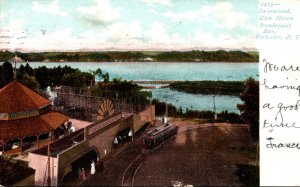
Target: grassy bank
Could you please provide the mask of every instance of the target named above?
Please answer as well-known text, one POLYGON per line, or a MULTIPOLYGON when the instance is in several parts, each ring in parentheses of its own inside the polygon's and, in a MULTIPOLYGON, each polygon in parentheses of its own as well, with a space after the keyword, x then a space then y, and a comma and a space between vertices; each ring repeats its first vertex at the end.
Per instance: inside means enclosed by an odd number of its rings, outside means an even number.
MULTIPOLYGON (((239 114, 234 113, 226 111, 224 111, 217 113, 217 119, 214 119, 215 112, 208 110, 205 111, 193 110, 186 108, 184 112, 182 108, 177 109, 174 105, 170 104, 167 104, 168 108, 168 116, 173 117, 177 117, 191 119, 191 118, 196 119, 202 119, 203 123, 218 122, 239 123, 243 123, 243 121, 240 116, 239 114)), ((155 105, 155 114, 158 116, 163 116, 165 113, 165 103, 163 102, 158 101, 157 99, 153 99, 151 103, 155 105)))
POLYGON ((196 94, 207 94, 226 95, 231 95, 238 96, 245 88, 244 82, 242 81, 181 81, 179 82, 175 82, 170 84, 170 88, 178 91, 196 94))

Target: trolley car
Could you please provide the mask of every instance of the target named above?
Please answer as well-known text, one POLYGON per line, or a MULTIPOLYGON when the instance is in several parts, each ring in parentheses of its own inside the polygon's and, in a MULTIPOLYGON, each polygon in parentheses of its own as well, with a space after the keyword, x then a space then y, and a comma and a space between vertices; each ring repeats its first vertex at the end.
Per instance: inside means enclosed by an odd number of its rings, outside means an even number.
POLYGON ((142 140, 142 144, 145 149, 151 149, 157 146, 170 138, 178 133, 178 131, 179 127, 175 125, 167 123, 158 127, 153 130, 150 131, 143 136, 142 140))

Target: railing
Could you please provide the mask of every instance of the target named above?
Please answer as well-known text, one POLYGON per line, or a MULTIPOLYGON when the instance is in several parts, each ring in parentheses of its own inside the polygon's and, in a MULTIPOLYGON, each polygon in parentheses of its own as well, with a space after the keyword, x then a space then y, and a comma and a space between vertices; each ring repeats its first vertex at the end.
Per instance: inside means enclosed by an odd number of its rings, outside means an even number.
MULTIPOLYGON (((89 121, 96 121, 99 107, 102 101, 107 98, 93 95, 88 88, 75 88, 63 86, 61 87, 57 87, 52 90, 58 95, 56 96, 53 103, 53 108, 58 111, 64 114, 73 118, 89 121)), ((144 103, 138 103, 141 102, 138 96, 129 96, 122 99, 118 99, 118 95, 116 91, 115 94, 110 93, 110 95, 116 95, 116 98, 109 98, 112 102, 114 106, 114 112, 118 112, 137 113, 146 109, 148 104, 144 103)), ((39 94, 48 99, 49 99, 49 96, 45 89, 37 91, 39 94)), ((99 95, 104 95, 100 93, 96 93, 99 95)))
POLYGON ((111 116, 100 121, 94 124, 87 128, 88 132, 88 135, 90 135, 99 130, 105 127, 110 125, 115 122, 123 118, 121 111, 120 113, 115 113, 115 115, 111 116))

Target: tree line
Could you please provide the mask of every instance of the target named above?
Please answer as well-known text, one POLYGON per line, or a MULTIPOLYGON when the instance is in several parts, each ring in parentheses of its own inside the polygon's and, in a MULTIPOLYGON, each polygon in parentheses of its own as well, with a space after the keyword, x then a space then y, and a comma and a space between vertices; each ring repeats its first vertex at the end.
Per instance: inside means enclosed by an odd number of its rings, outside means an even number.
MULTIPOLYGON (((90 73, 82 72, 77 69, 72 68, 69 66, 60 67, 60 66, 52 68, 47 68, 46 66, 42 66, 34 69, 27 64, 24 66, 22 63, 16 71, 16 80, 28 87, 32 89, 46 88, 48 86, 53 86, 64 85, 78 87, 85 86, 89 84, 93 79, 93 75, 90 73)), ((5 62, 0 66, 1 78, 1 82, 0 87, 4 86, 12 80, 13 80, 13 68, 11 63, 5 62)))
POLYGON ((237 96, 245 89, 245 85, 243 81, 179 81, 170 84, 170 88, 178 91, 196 94, 205 94, 224 95, 232 95, 237 96))
MULTIPOLYGON (((202 119, 204 123, 205 121, 206 123, 211 122, 219 122, 238 123, 242 123, 244 122, 238 113, 228 112, 227 110, 217 113, 217 119, 214 118, 215 114, 213 111, 209 110, 201 111, 197 110, 193 110, 188 108, 186 108, 184 112, 182 107, 178 108, 177 108, 173 105, 168 103, 167 105, 168 109, 168 116, 175 117, 187 118, 191 118, 202 119)), ((165 115, 166 104, 156 99, 153 99, 152 102, 155 106, 155 114, 158 115, 165 115)))
MULTIPOLYGON (((43 89, 49 86, 58 86, 62 85, 74 87, 85 87, 95 85, 95 76, 97 76, 105 82, 109 82, 109 73, 103 73, 100 68, 94 71, 88 72, 83 72, 76 68, 76 69, 69 66, 62 66, 64 67, 59 66, 52 68, 47 68, 46 66, 42 66, 37 68, 32 68, 27 62, 26 65, 21 64, 16 71, 16 80, 28 87, 35 90, 38 89, 43 89)), ((12 81, 14 77, 13 68, 12 64, 6 60, 0 67, 0 88, 12 81)))
POLYGON ((255 51, 248 52, 242 51, 230 51, 220 50, 214 51, 194 50, 192 51, 151 51, 153 52, 145 51, 115 51, 93 52, 43 52, 29 53, 2 51, 0 53, 0 62, 3 62, 14 57, 16 53, 16 55, 21 58, 25 61, 34 62, 48 61, 55 62, 63 61, 74 62, 112 62, 119 61, 134 62, 138 61, 171 62, 259 62, 259 53, 255 51))

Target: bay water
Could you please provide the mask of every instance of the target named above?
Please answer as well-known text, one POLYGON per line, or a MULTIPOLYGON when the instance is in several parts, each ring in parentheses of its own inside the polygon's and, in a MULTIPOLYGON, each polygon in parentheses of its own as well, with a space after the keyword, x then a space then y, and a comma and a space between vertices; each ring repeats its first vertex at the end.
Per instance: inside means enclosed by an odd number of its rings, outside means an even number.
MULTIPOLYGON (((111 80, 114 78, 121 78, 122 80, 149 81, 158 80, 179 81, 212 80, 235 81, 243 81, 250 77, 258 80, 258 63, 247 63, 209 62, 200 63, 188 62, 99 62, 30 62, 29 65, 35 68, 41 66, 45 66, 49 68, 60 66, 62 67, 67 65, 85 72, 93 71, 100 67, 104 73, 108 72, 111 80)), ((154 88, 145 90, 152 91, 152 98, 156 98, 164 103, 166 101, 172 104, 178 108, 182 107, 184 111, 186 108, 196 110, 214 110, 214 104, 217 112, 227 110, 230 112, 240 113, 236 106, 238 103, 242 103, 239 97, 235 96, 193 94, 175 91, 168 88, 154 88)), ((18 63, 17 66, 19 66, 27 63, 18 63)))

